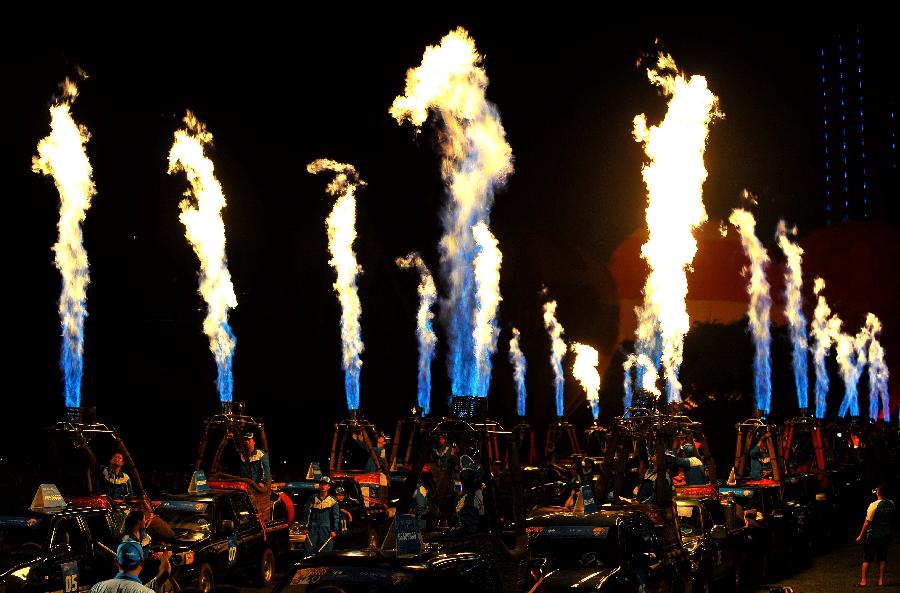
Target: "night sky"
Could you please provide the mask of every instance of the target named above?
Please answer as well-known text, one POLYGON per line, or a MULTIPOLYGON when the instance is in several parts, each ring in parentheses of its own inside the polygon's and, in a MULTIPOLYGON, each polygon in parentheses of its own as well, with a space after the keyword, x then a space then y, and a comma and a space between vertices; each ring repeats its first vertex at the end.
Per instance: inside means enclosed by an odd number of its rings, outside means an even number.
MULTIPOLYGON (((193 461, 202 417, 218 409, 213 358, 201 329, 205 306, 197 291, 198 264, 178 219, 178 203, 187 185, 183 175, 166 175, 166 155, 186 109, 191 109, 216 137, 211 157, 229 202, 224 212, 229 264, 239 303, 230 318, 238 342, 234 360, 234 397, 267 421, 276 477, 324 455, 333 422, 346 415, 340 355, 338 300, 332 291, 324 222, 333 202, 324 192, 325 177, 306 174, 304 165, 320 156, 354 164, 369 185, 358 193, 357 255, 364 272, 359 281, 364 343, 360 401, 366 415, 387 433, 416 398, 416 275, 395 267, 393 259, 417 249, 436 273, 439 212, 445 201, 430 125, 417 137, 409 125, 398 126, 387 111, 394 97, 403 92, 406 69, 420 64, 423 50, 458 24, 467 27, 483 56, 490 83, 487 96, 498 106, 515 159, 515 172, 497 197, 490 221, 503 253, 500 350, 495 357, 490 406, 496 418, 512 420, 515 396, 506 351, 511 324, 521 328, 528 362, 529 416, 538 424, 553 414, 549 344, 540 322, 541 286, 559 300, 559 316, 569 338, 610 348, 616 329, 605 262, 621 240, 643 224, 642 148, 631 138, 631 119, 643 111, 655 124, 666 106, 635 60, 664 48, 686 73, 705 74, 726 118, 712 126, 706 160, 705 203, 711 219, 726 217, 745 186, 760 196, 757 219, 767 229, 781 216, 807 230, 822 224, 816 73, 820 33, 798 34, 794 28, 673 25, 618 27, 595 23, 542 27, 463 19, 380 27, 316 19, 249 42, 236 26, 205 33, 202 43, 189 40, 189 28, 103 43, 74 43, 6 53, 0 127, 0 168, 5 192, 5 349, 3 404, 9 412, 0 457, 29 458, 30 444, 45 440, 43 430, 63 413, 57 308, 60 280, 50 252, 56 237, 58 196, 51 180, 29 171, 37 142, 49 132, 48 104, 60 81, 81 66, 88 74, 72 112, 93 134, 87 148, 98 192, 83 227, 90 264, 83 403, 97 406, 99 418, 117 424, 143 470, 184 468, 193 461)), ((447 390, 442 327, 433 368, 433 408, 441 414, 447 390)), ((567 398, 581 391, 567 375, 567 398)))

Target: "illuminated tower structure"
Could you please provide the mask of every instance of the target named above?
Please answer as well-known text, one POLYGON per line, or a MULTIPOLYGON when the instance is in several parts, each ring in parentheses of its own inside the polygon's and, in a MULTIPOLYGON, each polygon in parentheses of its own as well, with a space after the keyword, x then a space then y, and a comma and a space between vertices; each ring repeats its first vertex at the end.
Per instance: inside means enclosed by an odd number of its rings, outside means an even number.
POLYGON ((839 32, 822 39, 819 50, 818 80, 820 101, 824 212, 824 219, 827 224, 835 224, 848 220, 879 219, 894 222, 900 221, 900 206, 896 203, 899 186, 897 180, 897 92, 891 79, 892 67, 887 72, 877 64, 886 59, 889 48, 881 47, 883 39, 859 30, 839 32))

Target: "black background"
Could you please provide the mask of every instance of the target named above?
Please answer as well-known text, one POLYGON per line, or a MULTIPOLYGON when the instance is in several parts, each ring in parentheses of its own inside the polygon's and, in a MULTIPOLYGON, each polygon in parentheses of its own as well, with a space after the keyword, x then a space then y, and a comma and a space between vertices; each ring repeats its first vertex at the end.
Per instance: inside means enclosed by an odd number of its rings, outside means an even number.
MULTIPOLYGON (((506 348, 511 324, 521 328, 528 362, 529 419, 540 425, 553 415, 549 344, 540 322, 541 286, 559 299, 559 316, 569 338, 612 349, 618 319, 605 262, 620 240, 643 224, 642 149, 631 137, 632 118, 643 111, 657 123, 666 105, 635 60, 664 47, 686 72, 706 75, 725 115, 710 131, 704 200, 711 219, 726 217, 745 186, 759 195, 758 220, 767 229, 781 216, 807 230, 822 224, 816 75, 820 42, 838 27, 808 32, 796 25, 661 22, 647 26, 604 24, 588 18, 520 24, 464 18, 380 25, 323 18, 276 24, 267 32, 255 21, 208 29, 200 21, 133 36, 120 29, 113 40, 59 38, 6 50, 0 124, 0 166, 5 206, 5 341, 3 405, 7 410, 1 458, 16 465, 37 456, 44 428, 63 415, 57 311, 60 277, 52 262, 59 199, 51 180, 29 171, 36 143, 49 132, 48 104, 59 83, 79 66, 89 73, 72 111, 93 135, 87 147, 98 191, 83 227, 91 274, 85 335, 83 402, 97 407, 99 418, 118 425, 143 472, 186 467, 192 462, 202 418, 218 408, 213 359, 201 329, 205 306, 197 292, 197 262, 178 219, 178 201, 187 184, 182 174, 166 175, 166 156, 186 108, 194 111, 216 137, 211 156, 226 194, 227 254, 239 305, 230 315, 237 343, 234 361, 234 397, 267 422, 276 479, 325 455, 332 423, 346 415, 339 342, 339 306, 331 287, 324 222, 333 202, 324 192, 325 177, 306 174, 305 164, 320 156, 354 164, 369 185, 358 193, 358 253, 364 343, 360 401, 366 415, 385 431, 416 401, 415 274, 397 269, 393 259, 417 249, 436 273, 439 214, 445 200, 431 128, 416 136, 408 124, 399 127, 387 112, 394 97, 403 92, 405 69, 419 65, 423 50, 458 24, 468 28, 485 60, 489 99, 498 105, 515 160, 515 172, 497 198, 490 222, 503 252, 500 348, 495 358, 490 404, 494 416, 510 421, 516 400, 506 348)), ((442 327, 437 358, 433 366, 433 407, 441 414, 447 390, 442 327)), ((733 352, 742 379, 732 381, 734 369, 723 370, 723 389, 741 387, 750 371, 750 338, 733 352)), ((603 414, 613 414, 621 393, 604 389, 603 414)), ((567 401, 581 392, 567 375, 567 401)), ((866 57, 888 59, 877 47, 866 57)), ((613 371, 607 381, 620 384, 621 374, 613 371)), ((872 43, 882 38, 870 26, 872 43)))

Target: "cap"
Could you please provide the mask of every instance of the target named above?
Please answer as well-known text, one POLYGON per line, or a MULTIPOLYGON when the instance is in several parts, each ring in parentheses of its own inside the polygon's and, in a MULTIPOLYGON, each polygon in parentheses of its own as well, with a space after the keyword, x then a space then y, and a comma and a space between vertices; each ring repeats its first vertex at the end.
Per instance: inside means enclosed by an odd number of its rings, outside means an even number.
POLYGON ((120 567, 125 570, 129 570, 135 568, 143 563, 144 559, 144 553, 140 544, 134 541, 128 540, 119 544, 116 553, 116 560, 120 567))
POLYGON ((332 484, 332 481, 330 477, 326 476, 322 476, 318 481, 319 484, 323 483, 332 484))
POLYGON ((255 437, 253 432, 247 432, 243 434, 243 439, 247 440, 252 439, 256 438, 255 437))
POLYGON ((345 494, 345 489, 341 486, 337 486, 339 487, 336 487, 334 492, 336 495, 345 494))

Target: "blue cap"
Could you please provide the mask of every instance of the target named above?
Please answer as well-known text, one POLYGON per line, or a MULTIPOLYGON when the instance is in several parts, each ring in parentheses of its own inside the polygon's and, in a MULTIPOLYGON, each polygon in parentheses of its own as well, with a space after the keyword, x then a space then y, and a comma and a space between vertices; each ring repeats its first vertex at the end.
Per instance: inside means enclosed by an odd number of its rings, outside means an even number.
POLYGON ((144 559, 144 551, 140 544, 134 541, 127 540, 119 544, 116 554, 116 561, 123 570, 129 570, 135 568, 143 563, 144 559))

